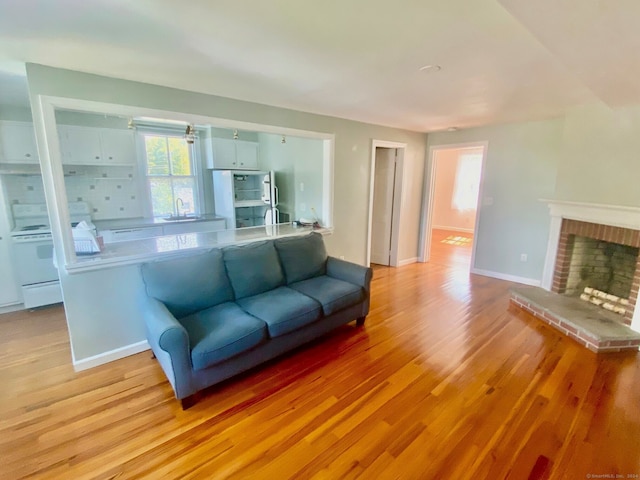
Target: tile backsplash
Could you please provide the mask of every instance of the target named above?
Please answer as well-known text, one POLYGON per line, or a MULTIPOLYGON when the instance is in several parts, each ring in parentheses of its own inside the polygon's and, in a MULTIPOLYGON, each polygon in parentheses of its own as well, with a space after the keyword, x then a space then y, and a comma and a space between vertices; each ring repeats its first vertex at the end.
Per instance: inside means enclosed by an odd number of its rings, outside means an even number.
MULTIPOLYGON (((81 201, 90 204, 93 219, 97 220, 140 217, 144 215, 144 194, 139 187, 136 169, 129 167, 108 167, 89 166, 85 167, 65 167, 65 182, 68 201, 73 202, 81 201)), ((11 204, 40 203, 45 203, 45 199, 42 178, 36 175, 4 175, 2 179, 5 189, 7 201, 11 204)))

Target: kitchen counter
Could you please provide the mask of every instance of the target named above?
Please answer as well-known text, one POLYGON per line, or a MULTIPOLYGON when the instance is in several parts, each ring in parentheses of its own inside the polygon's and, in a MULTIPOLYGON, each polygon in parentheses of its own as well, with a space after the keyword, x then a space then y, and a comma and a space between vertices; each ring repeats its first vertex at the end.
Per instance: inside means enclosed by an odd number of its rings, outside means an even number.
MULTIPOLYGON (((229 245, 306 234, 314 230, 313 227, 301 227, 288 223, 283 224, 235 229, 212 232, 179 234, 119 242, 105 245, 101 253, 88 256, 78 256, 75 262, 64 267, 70 274, 118 266, 142 263, 165 256, 178 255, 200 249, 207 249, 229 245)), ((314 229, 324 235, 332 233, 332 229, 314 229)))
POLYGON ((166 220, 161 217, 143 218, 145 217, 107 220, 95 220, 92 222, 96 227, 98 231, 128 228, 138 228, 176 224, 203 222, 221 220, 226 220, 222 217, 212 214, 203 214, 196 218, 184 220, 166 220))

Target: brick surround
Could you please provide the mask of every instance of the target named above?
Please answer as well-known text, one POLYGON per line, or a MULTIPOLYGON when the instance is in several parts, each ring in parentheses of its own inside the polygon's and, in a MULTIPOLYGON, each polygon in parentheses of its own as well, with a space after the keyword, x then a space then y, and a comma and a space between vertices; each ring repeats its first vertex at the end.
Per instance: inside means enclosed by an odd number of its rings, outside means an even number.
MULTIPOLYGON (((575 235, 632 247, 640 249, 640 230, 611 226, 568 219, 563 219, 561 228, 551 291, 562 294, 566 292, 570 268, 575 235)), ((629 297, 629 307, 625 315, 621 317, 624 324, 631 325, 633 314, 637 301, 638 293, 640 286, 640 255, 636 262, 636 266, 629 297)))

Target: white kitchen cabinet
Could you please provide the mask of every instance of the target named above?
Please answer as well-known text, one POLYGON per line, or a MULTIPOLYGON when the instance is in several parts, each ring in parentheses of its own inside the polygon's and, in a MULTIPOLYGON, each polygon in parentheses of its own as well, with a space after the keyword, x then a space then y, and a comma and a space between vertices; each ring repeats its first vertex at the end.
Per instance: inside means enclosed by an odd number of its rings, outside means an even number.
POLYGON ((96 164, 100 163, 102 155, 100 140, 99 130, 94 128, 90 128, 61 125, 58 128, 60 140, 60 146, 63 164, 84 165, 96 164))
POLYGON ((234 170, 241 169, 254 170, 258 170, 258 143, 254 142, 239 140, 233 140, 217 138, 211 138, 207 158, 207 168, 211 169, 234 170))
POLYGON ((59 130, 62 157, 63 164, 78 165, 96 165, 100 166, 109 165, 134 165, 136 157, 135 141, 133 132, 125 130, 85 127, 80 126, 60 125, 59 130))
POLYGON ((0 157, 0 162, 7 163, 15 163, 38 164, 39 160, 37 150, 34 128, 32 123, 4 121, 0 123, 0 146, 1 150, 0 157))
POLYGON ((11 225, 8 211, 3 190, 2 182, 0 182, 0 266, 1 271, 0 276, 0 307, 19 303, 22 301, 21 296, 21 290, 13 267, 12 242, 10 235, 11 225))
POLYGON ((100 133, 100 140, 102 149, 104 164, 126 165, 130 165, 135 163, 136 155, 135 141, 133 132, 129 130, 102 129, 100 133))
POLYGON ((154 224, 136 227, 124 228, 113 228, 102 230, 99 233, 103 238, 105 244, 123 241, 137 240, 165 235, 178 235, 192 233, 199 233, 225 230, 226 226, 225 218, 196 221, 187 221, 169 222, 165 224, 154 224))
POLYGON ((163 226, 146 226, 145 227, 113 229, 101 230, 99 233, 103 238, 104 243, 106 244, 123 241, 135 240, 154 237, 163 235, 163 226))
POLYGON ((258 170, 258 144, 255 142, 248 142, 240 141, 236 143, 236 168, 241 169, 247 169, 258 170))
POLYGON ((164 235, 171 235, 193 233, 201 233, 225 230, 226 224, 225 219, 217 219, 219 220, 201 221, 187 221, 163 225, 163 231, 164 235))

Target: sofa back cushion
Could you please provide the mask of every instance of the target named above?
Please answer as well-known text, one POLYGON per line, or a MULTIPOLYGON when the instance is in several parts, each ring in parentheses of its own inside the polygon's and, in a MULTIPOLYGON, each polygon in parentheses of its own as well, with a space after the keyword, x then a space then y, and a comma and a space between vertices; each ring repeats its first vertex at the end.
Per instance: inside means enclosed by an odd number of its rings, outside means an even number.
POLYGON ((229 301, 233 301, 233 292, 223 262, 222 253, 218 248, 207 252, 176 258, 146 263, 141 266, 141 272, 146 288, 147 295, 155 298, 162 302, 176 318, 181 318, 201 310, 229 301))
POLYGON ((326 274, 326 268, 327 254, 322 235, 317 232, 311 232, 310 235, 279 238, 274 241, 277 250, 285 273, 287 284, 291 284, 296 282, 326 274))
POLYGON ((283 285, 285 280, 277 253, 272 241, 263 241, 237 246, 231 246, 223 249, 223 257, 226 268, 236 299, 239 299, 259 294, 283 285))

